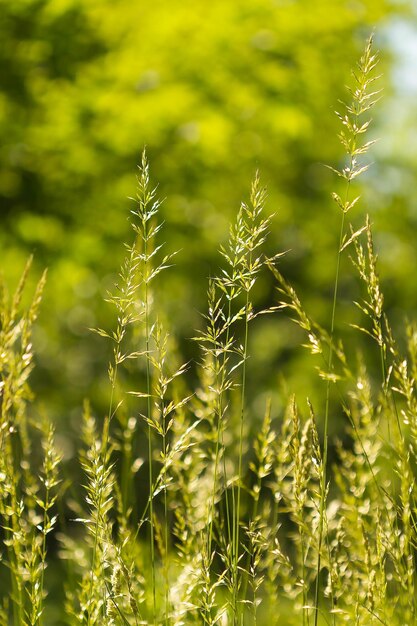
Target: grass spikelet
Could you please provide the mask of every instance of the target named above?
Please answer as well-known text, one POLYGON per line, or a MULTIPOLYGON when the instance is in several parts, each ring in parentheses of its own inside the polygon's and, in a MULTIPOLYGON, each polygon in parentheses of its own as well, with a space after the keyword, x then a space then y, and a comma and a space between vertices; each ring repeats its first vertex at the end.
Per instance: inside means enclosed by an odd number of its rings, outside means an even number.
POLYGON ((87 625, 94 624, 105 616, 107 604, 107 572, 112 529, 109 514, 113 504, 113 491, 114 479, 110 462, 110 453, 107 434, 103 434, 103 439, 99 437, 95 421, 90 412, 87 405, 84 412, 84 441, 87 449, 82 458, 82 466, 87 477, 86 490, 86 501, 88 508, 88 518, 77 520, 86 525, 91 541, 92 554, 90 571, 84 575, 81 587, 79 621, 83 623, 85 614, 87 625))

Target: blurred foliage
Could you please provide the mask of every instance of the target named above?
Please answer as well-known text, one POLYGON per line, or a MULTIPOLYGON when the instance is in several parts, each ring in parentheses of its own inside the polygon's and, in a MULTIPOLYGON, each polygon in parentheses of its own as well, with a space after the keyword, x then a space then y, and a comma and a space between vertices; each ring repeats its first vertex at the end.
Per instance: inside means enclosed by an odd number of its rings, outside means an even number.
MULTIPOLYGON (((297 285, 308 307, 323 324, 328 324, 328 300, 332 288, 339 216, 328 193, 339 184, 322 163, 337 164, 342 152, 337 139, 338 121, 332 111, 345 96, 350 69, 372 27, 383 34, 393 18, 407 14, 410 5, 389 0, 241 0, 237 2, 188 0, 178 3, 156 0, 150 3, 121 0, 0 0, 1 73, 0 128, 3 140, 0 156, 0 172, 2 272, 13 281, 18 276, 28 254, 34 251, 37 267, 50 269, 42 316, 35 336, 38 365, 33 384, 49 412, 74 428, 83 396, 99 396, 106 377, 106 346, 87 329, 106 322, 102 301, 124 254, 121 242, 130 240, 128 196, 135 195, 135 167, 143 145, 147 144, 154 181, 159 181, 167 251, 180 249, 175 266, 162 281, 158 297, 187 358, 194 356, 192 337, 206 307, 207 276, 216 272, 219 262, 217 250, 242 199, 246 197, 256 167, 268 188, 270 210, 274 213, 270 251, 291 250, 282 263, 283 272, 297 285)), ((391 250, 393 236, 400 247, 396 263, 385 263, 389 302, 404 306, 403 296, 414 306, 417 297, 409 275, 409 262, 416 268, 416 251, 403 244, 417 213, 406 213, 410 196, 382 189, 383 161, 368 182, 381 203, 374 219, 381 228, 381 248, 395 209, 394 231, 386 246, 391 250), (390 285, 400 275, 402 283, 390 285)), ((299 348, 288 363, 288 358, 301 336, 288 320, 268 317, 259 321, 254 338, 262 367, 269 370, 276 386, 280 376, 292 379, 294 386, 304 390, 303 354, 299 348)), ((340 324, 356 289, 353 278, 342 280, 340 324)), ((389 51, 382 51, 383 86, 390 95, 389 51)), ((260 302, 273 298, 272 280, 265 277, 258 294, 260 302)), ((381 113, 378 133, 385 134, 387 123, 381 113)), ((353 215, 354 223, 363 224, 363 215, 353 215)), ((353 275, 346 258, 345 276, 353 275)))

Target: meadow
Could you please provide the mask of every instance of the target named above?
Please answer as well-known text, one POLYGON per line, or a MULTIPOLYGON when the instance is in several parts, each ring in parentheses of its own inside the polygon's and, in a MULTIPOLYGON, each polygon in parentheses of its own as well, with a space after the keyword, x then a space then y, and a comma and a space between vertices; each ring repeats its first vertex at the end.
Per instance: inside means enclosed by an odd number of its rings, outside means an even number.
MULTIPOLYGON (((417 325, 404 321, 404 334, 397 340, 385 310, 371 219, 363 212, 355 181, 367 171, 374 141, 368 138, 372 110, 379 101, 377 57, 371 37, 353 71, 345 102, 338 105, 339 137, 344 159, 341 167, 331 166, 334 177, 333 199, 340 230, 334 233, 333 281, 326 326, 316 323, 282 270, 288 250, 270 251, 269 232, 274 219, 260 172, 256 174, 218 255, 218 269, 207 281, 207 306, 192 340, 200 350, 198 360, 185 362, 175 338, 175 319, 159 306, 157 282, 175 272, 182 255, 164 244, 167 231, 160 218, 161 202, 145 150, 138 169, 136 194, 130 205, 131 241, 125 244, 125 258, 102 306, 113 312, 113 327, 91 329, 107 347, 109 361, 99 366, 107 372, 107 410, 101 414, 86 398, 74 462, 66 463, 61 434, 31 393, 30 376, 35 363, 32 333, 42 312, 42 293, 49 288, 46 272, 41 276, 30 300, 27 295, 32 259, 28 261, 16 289, 9 294, 5 281, 1 286, 0 327, 0 407, 1 625, 81 624, 86 625, 225 625, 415 624, 417 397, 417 325), (315 377, 317 401, 285 389, 256 392, 250 380, 259 366, 251 329, 264 317, 288 316, 300 330, 308 364, 315 377), (338 328, 341 273, 347 256, 362 297, 350 303, 357 320, 341 337, 338 328), (257 303, 257 286, 266 274, 274 276, 274 300, 263 309, 257 303)), ((257 372, 257 377, 270 380, 270 372, 257 372)))

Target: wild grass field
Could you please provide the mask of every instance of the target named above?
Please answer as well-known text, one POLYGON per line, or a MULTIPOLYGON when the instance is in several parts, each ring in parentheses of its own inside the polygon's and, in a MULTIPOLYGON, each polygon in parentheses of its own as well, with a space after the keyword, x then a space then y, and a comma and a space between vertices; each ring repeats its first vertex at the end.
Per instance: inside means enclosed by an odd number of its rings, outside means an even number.
POLYGON ((356 191, 356 180, 368 169, 374 141, 367 138, 373 110, 380 97, 377 59, 371 36, 351 76, 345 102, 337 103, 342 166, 332 165, 334 211, 338 214, 339 232, 335 232, 332 295, 326 326, 316 323, 284 273, 285 258, 293 252, 266 246, 276 207, 270 207, 261 172, 256 173, 218 256, 218 270, 207 279, 207 307, 191 340, 199 346, 198 362, 184 362, 175 339, 175 320, 158 306, 158 280, 175 273, 182 256, 163 242, 168 238, 160 214, 161 199, 144 150, 138 172, 136 194, 130 206, 131 240, 125 244, 125 258, 102 306, 113 310, 113 327, 91 329, 107 346, 109 361, 99 366, 108 372, 106 413, 99 413, 87 397, 78 430, 76 464, 65 463, 59 431, 31 393, 29 378, 35 362, 31 333, 42 313, 42 293, 49 288, 46 273, 42 275, 29 304, 26 296, 30 259, 15 291, 9 293, 4 281, 1 286, 0 325, 1 626, 95 625, 237 625, 415 624, 417 397, 417 325, 404 320, 404 334, 397 341, 386 313, 373 240, 373 226, 356 191), (257 347, 250 334, 262 316, 289 316, 302 331, 304 349, 311 353, 307 362, 316 375, 316 401, 280 388, 280 404, 274 407, 275 388, 257 398, 250 380, 257 366, 257 347), (343 258, 351 258, 350 271, 361 287, 361 299, 350 304, 358 319, 340 338, 337 328, 343 258), (273 302, 264 309, 257 305, 257 285, 271 273, 275 282, 273 302), (336 420, 338 436, 330 438, 336 420))

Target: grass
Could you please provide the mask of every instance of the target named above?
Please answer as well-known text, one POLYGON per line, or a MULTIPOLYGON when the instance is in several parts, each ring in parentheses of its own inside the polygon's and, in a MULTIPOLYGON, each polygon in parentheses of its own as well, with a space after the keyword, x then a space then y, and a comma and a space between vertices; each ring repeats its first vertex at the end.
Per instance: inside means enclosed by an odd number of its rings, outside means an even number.
POLYGON ((2 590, 0 626, 48 625, 48 607, 55 599, 46 593, 49 536, 60 542, 61 571, 67 571, 65 622, 74 625, 189 625, 304 624, 415 624, 416 616, 415 592, 417 416, 417 327, 408 324, 406 352, 400 350, 386 317, 369 216, 357 230, 347 224, 350 211, 359 212, 359 197, 352 196, 355 179, 368 168, 362 160, 373 144, 365 139, 378 93, 374 88, 376 59, 370 38, 354 74, 351 101, 339 115, 346 165, 334 173, 343 180, 344 192, 332 194, 341 217, 334 272, 335 277, 328 329, 321 328, 303 307, 302 301, 280 270, 282 253, 268 259, 263 250, 271 219, 266 213, 266 192, 256 174, 247 203, 241 205, 226 245, 220 250, 223 266, 208 283, 208 309, 196 338, 201 354, 196 388, 188 389, 187 370, 195 365, 182 363, 153 289, 160 273, 171 265, 172 254, 162 252, 158 194, 150 182, 149 165, 144 151, 139 171, 137 193, 131 219, 134 242, 127 247, 118 282, 107 298, 115 313, 114 329, 95 329, 109 344, 108 414, 97 418, 87 402, 84 408, 80 458, 85 496, 70 496, 63 462, 56 446, 53 426, 44 418, 40 426, 29 419, 28 405, 33 402, 28 382, 33 363, 31 332, 37 317, 46 276, 41 278, 30 305, 22 306, 30 261, 14 294, 1 287, 0 326, 0 511, 2 531, 2 590), (319 362, 319 383, 323 387, 323 406, 313 407, 308 398, 288 397, 285 413, 279 416, 268 399, 263 417, 254 414, 248 392, 250 332, 259 315, 283 315, 288 312, 305 333, 313 367, 319 362), (338 292, 342 255, 348 254, 363 289, 363 299, 351 305, 359 308, 363 321, 350 329, 352 343, 359 331, 371 339, 368 351, 349 361, 337 332, 338 292), (277 280, 277 302, 267 310, 257 310, 253 290, 261 274, 271 272, 277 280), (341 410, 345 416, 345 446, 337 440, 337 463, 329 466, 329 423, 341 410), (380 377, 369 376, 373 343, 380 356, 380 377), (58 513, 65 503, 74 512, 70 521, 58 513), (262 423, 254 440, 248 434, 255 419, 262 423))

